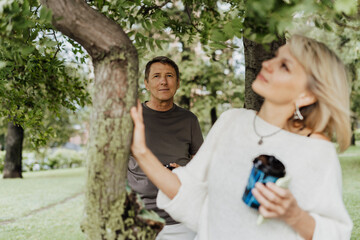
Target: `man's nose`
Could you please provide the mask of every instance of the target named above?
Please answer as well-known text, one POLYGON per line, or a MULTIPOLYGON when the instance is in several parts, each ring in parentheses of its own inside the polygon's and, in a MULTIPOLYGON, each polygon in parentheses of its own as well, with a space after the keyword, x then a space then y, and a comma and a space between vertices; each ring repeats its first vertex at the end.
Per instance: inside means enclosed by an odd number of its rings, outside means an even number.
POLYGON ((165 76, 161 76, 160 81, 160 82, 162 85, 166 85, 167 83, 166 74, 165 76))

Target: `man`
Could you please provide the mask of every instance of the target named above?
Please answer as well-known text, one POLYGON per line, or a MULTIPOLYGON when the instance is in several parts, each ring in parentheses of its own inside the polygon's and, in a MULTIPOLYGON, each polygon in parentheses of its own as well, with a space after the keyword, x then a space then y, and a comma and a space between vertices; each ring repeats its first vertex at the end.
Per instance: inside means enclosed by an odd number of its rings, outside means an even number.
MULTIPOLYGON (((198 150, 203 141, 201 130, 196 116, 192 113, 174 104, 173 99, 176 92, 179 87, 179 70, 177 64, 167 57, 159 56, 147 63, 145 71, 145 84, 146 88, 150 93, 150 100, 142 104, 143 110, 143 116, 145 127, 146 143, 157 158, 165 165, 173 167, 183 166, 188 163, 198 150)), ((196 234, 182 224, 175 221, 164 211, 156 208, 156 198, 158 190, 146 176, 140 168, 133 157, 130 157, 128 168, 128 181, 131 188, 135 191, 139 193, 143 200, 147 209, 153 210, 166 220, 166 225, 155 240, 181 240, 194 239, 196 234)))

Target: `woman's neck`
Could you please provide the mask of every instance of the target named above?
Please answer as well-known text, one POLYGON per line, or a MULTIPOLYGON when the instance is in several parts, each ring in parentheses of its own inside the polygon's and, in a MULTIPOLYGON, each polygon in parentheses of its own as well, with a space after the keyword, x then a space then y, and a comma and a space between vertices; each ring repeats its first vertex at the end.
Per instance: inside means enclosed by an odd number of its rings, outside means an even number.
POLYGON ((260 117, 267 122, 271 124, 281 128, 285 128, 287 124, 288 119, 293 115, 293 111, 294 106, 288 105, 281 105, 270 103, 266 101, 265 101, 261 107, 260 111, 258 112, 258 116, 260 117))

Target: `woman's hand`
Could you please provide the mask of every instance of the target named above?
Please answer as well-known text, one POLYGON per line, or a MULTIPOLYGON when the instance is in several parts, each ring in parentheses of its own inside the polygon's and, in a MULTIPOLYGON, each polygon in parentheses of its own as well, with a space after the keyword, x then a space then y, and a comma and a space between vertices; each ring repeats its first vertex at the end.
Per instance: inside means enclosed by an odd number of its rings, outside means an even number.
POLYGON ((164 167, 160 161, 156 157, 146 146, 145 131, 145 127, 143 121, 142 106, 140 102, 138 101, 137 107, 131 107, 130 113, 134 123, 133 139, 132 141, 131 150, 134 156, 140 167, 150 180, 154 184, 171 199, 176 195, 181 185, 181 183, 176 174, 173 173, 164 167))
POLYGON ((255 184, 255 187, 252 192, 255 197, 260 204, 259 211, 264 218, 278 218, 282 219, 286 222, 291 223, 295 221, 299 214, 301 210, 298 206, 296 201, 291 192, 287 189, 277 186, 273 183, 269 182, 265 185, 259 182, 255 184))
POLYGON ((130 114, 134 123, 133 137, 132 141, 131 150, 135 158, 140 155, 145 153, 147 149, 145 137, 145 128, 143 120, 142 107, 142 106, 139 100, 136 107, 132 107, 130 111, 130 114))
POLYGON ((296 200, 290 190, 277 186, 273 183, 269 182, 265 185, 259 182, 255 184, 255 188, 251 192, 260 204, 259 211, 261 215, 265 218, 278 218, 283 220, 301 235, 306 239, 312 239, 315 227, 315 220, 306 212, 299 207, 296 200))

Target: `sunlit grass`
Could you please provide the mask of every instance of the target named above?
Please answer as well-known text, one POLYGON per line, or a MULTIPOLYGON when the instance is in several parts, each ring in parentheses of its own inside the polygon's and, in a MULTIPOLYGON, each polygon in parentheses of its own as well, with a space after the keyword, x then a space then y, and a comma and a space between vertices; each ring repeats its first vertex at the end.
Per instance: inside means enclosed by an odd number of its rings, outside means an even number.
MULTIPOLYGON (((85 185, 85 169, 80 168, 78 169, 66 169, 24 173, 24 179, 0 179, 0 233, 0 240, 16 240, 20 239, 35 240, 54 240, 58 239, 77 240, 82 240, 86 238, 80 229, 80 222, 82 217, 84 200, 82 195, 85 185), (9 220, 11 221, 3 225, 1 222, 9 220)), ((345 204, 354 223, 351 240, 355 240, 360 239, 360 147, 350 147, 346 152, 340 155, 340 159, 343 172, 343 191, 345 204)))
POLYGON ((80 223, 83 210, 83 195, 79 196, 62 204, 57 205, 53 207, 21 219, 6 225, 0 225, 0 239, 3 240, 84 240, 85 236, 80 229, 80 223))
POLYGON ((23 216, 34 210, 53 204, 73 195, 84 191, 85 181, 84 177, 85 175, 85 168, 78 168, 76 169, 63 169, 47 171, 33 172, 25 172, 23 175, 24 179, 0 179, 0 221, 16 218, 23 216))
POLYGON ((352 235, 352 240, 356 240, 360 239, 360 147, 351 147, 350 149, 340 156, 341 166, 342 166, 343 182, 343 195, 345 204, 354 224, 352 235))

